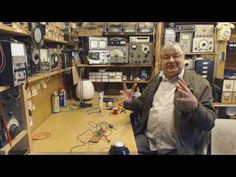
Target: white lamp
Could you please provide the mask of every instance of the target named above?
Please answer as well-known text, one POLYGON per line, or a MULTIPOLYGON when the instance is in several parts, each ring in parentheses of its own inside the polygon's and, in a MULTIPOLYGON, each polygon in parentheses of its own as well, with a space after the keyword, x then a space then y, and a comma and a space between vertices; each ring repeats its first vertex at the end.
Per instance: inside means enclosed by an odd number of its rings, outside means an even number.
POLYGON ((84 79, 83 81, 84 68, 82 67, 80 68, 79 81, 76 86, 76 95, 78 99, 79 97, 80 101, 80 107, 84 108, 87 107, 91 107, 92 105, 91 103, 87 103, 87 105, 84 101, 84 100, 88 100, 93 98, 94 94, 94 87, 92 82, 90 81, 92 80, 86 80, 84 79))
POLYGON ((76 86, 76 94, 77 98, 85 100, 89 100, 93 98, 94 96, 94 87, 92 82, 90 81, 92 80, 84 79, 82 80, 80 80, 76 86))

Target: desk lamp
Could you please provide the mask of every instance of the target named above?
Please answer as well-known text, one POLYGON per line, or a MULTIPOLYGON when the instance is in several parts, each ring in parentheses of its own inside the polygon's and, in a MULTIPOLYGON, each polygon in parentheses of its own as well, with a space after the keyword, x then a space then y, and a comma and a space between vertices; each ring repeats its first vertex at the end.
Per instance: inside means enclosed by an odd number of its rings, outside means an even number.
MULTIPOLYGON (((84 68, 82 67, 81 66, 80 71, 79 82, 77 86, 79 86, 79 89, 76 91, 78 91, 81 93, 76 95, 81 95, 79 96, 80 100, 80 107, 83 108, 87 108, 92 106, 92 104, 90 103, 85 103, 84 98, 84 94, 83 89, 84 85, 83 85, 84 83, 82 79, 83 77, 84 72, 84 68)), ((94 88, 93 89, 94 91, 94 88)))

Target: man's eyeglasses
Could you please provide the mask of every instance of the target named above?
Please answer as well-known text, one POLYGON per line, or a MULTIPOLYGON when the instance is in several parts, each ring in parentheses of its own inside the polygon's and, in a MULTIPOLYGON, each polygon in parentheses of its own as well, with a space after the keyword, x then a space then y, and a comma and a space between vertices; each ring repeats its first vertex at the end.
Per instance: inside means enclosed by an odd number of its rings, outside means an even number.
POLYGON ((166 61, 171 59, 171 57, 175 60, 176 60, 182 57, 184 55, 182 54, 178 53, 171 56, 169 55, 164 55, 163 54, 162 59, 166 61))

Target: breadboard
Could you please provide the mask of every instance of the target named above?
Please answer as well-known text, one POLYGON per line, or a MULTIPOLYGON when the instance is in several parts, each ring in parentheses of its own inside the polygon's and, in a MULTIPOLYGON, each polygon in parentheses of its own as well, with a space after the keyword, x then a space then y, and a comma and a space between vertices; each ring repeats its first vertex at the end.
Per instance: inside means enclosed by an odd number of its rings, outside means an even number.
POLYGON ((102 130, 97 130, 92 136, 89 140, 89 142, 94 143, 98 143, 102 137, 103 137, 106 132, 105 130, 101 129, 102 130))

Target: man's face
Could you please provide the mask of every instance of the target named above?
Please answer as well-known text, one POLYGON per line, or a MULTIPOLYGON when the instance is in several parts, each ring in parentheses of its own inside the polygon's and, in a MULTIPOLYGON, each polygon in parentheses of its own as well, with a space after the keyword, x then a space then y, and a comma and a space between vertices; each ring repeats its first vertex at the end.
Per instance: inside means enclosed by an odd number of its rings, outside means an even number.
POLYGON ((171 79, 176 76, 182 71, 184 64, 184 55, 182 49, 178 46, 170 46, 169 48, 163 49, 161 57, 162 61, 162 66, 165 76, 169 79, 171 79))

